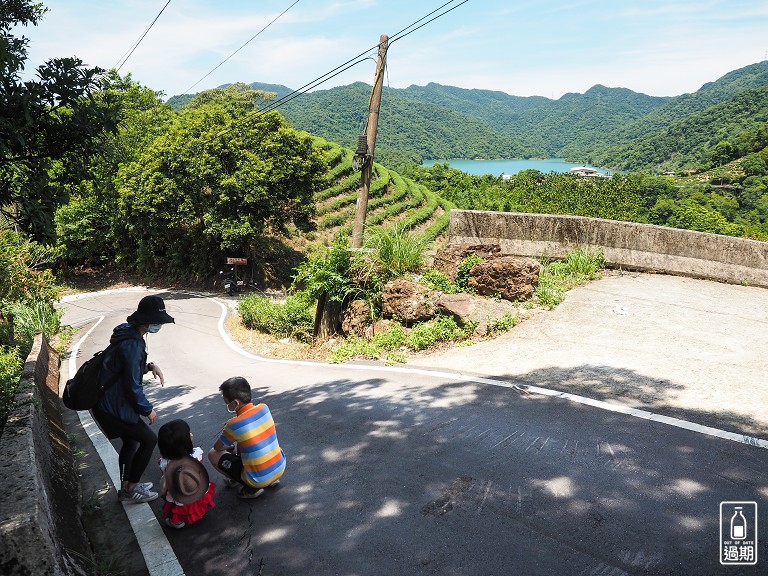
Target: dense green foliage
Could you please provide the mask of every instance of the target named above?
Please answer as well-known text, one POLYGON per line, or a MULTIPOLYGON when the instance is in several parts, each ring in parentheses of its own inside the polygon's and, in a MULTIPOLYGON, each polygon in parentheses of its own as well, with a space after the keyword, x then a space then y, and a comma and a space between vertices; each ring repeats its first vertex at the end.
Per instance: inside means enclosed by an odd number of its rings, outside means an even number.
MULTIPOLYGON (((721 139, 733 138, 735 133, 749 128, 749 115, 737 103, 708 114, 709 108, 725 104, 751 90, 768 86, 768 62, 760 62, 729 73, 694 93, 671 97, 653 97, 623 89, 596 85, 583 94, 569 93, 556 100, 542 97, 519 97, 487 90, 470 90, 433 83, 401 89, 384 88, 376 152, 377 158, 390 167, 399 168, 427 159, 482 158, 563 157, 613 168, 666 170, 678 167, 698 167, 706 164, 704 141, 693 137, 697 125, 705 124, 706 140, 714 133, 721 139), (661 153, 644 144, 656 139, 664 143, 661 153), (639 153, 631 144, 639 138, 644 139, 639 153), (675 126, 690 117, 691 125, 675 126), (673 147, 675 137, 681 138, 678 148, 673 147)), ((309 93, 282 105, 280 109, 294 126, 353 148, 364 125, 370 87, 362 82, 309 93)), ((254 83, 254 87, 284 95, 288 88, 254 83)), ((184 105, 182 99, 173 98, 174 106, 184 105)))
POLYGON ((54 236, 53 215, 57 206, 67 201, 64 186, 74 174, 82 174, 86 168, 87 160, 101 149, 100 135, 105 131, 114 130, 117 122, 116 111, 110 100, 93 98, 103 69, 87 68, 78 58, 56 58, 48 60, 37 68, 35 80, 21 80, 27 57, 28 38, 15 36, 20 26, 35 25, 41 20, 46 10, 42 5, 25 0, 12 2, 4 2, 0 11, 0 178, 0 217, 38 240, 51 240, 54 236))
POLYGON ((35 332, 42 331, 49 337, 55 334, 59 328, 60 312, 53 309, 52 302, 58 294, 50 268, 55 255, 54 251, 24 237, 13 230, 0 229, 0 429, 6 417, 16 406, 15 396, 20 390, 20 378, 23 361, 29 353, 35 332))
POLYGON ((283 234, 290 223, 304 230, 309 228, 313 208, 312 197, 325 170, 321 157, 314 149, 311 138, 288 127, 276 112, 246 116, 254 107, 252 92, 244 92, 236 85, 219 91, 203 93, 175 118, 167 132, 157 138, 136 161, 122 166, 119 174, 121 201, 124 208, 127 237, 135 252, 126 254, 134 259, 140 271, 204 277, 214 268, 223 251, 251 255, 255 250, 254 238, 268 234, 283 234))
POLYGON ((428 186, 462 209, 574 215, 656 224, 720 234, 766 239, 768 235, 768 149, 749 155, 737 163, 746 166, 739 176, 719 176, 713 171, 712 182, 680 184, 673 177, 656 177, 641 173, 615 175, 610 178, 585 178, 569 174, 546 174, 533 170, 523 171, 506 180, 488 176, 471 176, 440 163, 430 168, 415 168, 408 173, 411 178, 428 186))
POLYGON ((238 310, 244 325, 248 328, 271 334, 280 338, 288 337, 303 341, 307 341, 312 338, 314 323, 314 302, 307 293, 301 291, 287 297, 284 302, 278 302, 266 296, 254 295, 249 295, 242 299, 238 305, 238 310))
POLYGON ((751 132, 763 130, 768 120, 768 86, 743 91, 724 103, 718 104, 674 122, 661 129, 611 147, 591 151, 588 157, 590 163, 610 166, 622 169, 637 168, 662 171, 675 170, 686 167, 709 167, 721 165, 737 157, 762 149, 768 142, 757 143, 748 139, 745 135, 751 132))

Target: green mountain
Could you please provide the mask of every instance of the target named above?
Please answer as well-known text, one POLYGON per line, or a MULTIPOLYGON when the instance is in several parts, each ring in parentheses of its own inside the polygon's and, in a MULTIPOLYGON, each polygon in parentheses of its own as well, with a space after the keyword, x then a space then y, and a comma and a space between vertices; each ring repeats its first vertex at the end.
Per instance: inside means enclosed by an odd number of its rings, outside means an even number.
MULTIPOLYGON (((419 163, 426 158, 493 158, 528 157, 543 154, 543 150, 523 144, 519 139, 497 130, 472 112, 465 112, 459 107, 450 107, 406 97, 403 90, 384 88, 377 134, 376 157, 384 163, 408 161, 419 163)), ((308 93, 280 107, 283 114, 297 128, 352 148, 357 148, 358 137, 365 129, 371 86, 360 82, 350 85, 308 93)))
POLYGON ((681 120, 675 121, 620 144, 594 151, 588 156, 591 162, 623 169, 639 168, 663 171, 692 166, 691 159, 697 159, 698 164, 704 163, 716 145, 723 140, 738 143, 742 135, 755 129, 756 125, 768 122, 768 86, 741 91, 729 100, 706 108, 701 112, 688 115, 681 120))
MULTIPOLYGON (((768 60, 731 72, 691 93, 673 97, 654 97, 624 89, 595 85, 584 93, 569 93, 556 100, 540 97, 518 97, 496 91, 460 88, 432 83, 400 89, 384 88, 378 129, 376 155, 379 161, 394 166, 426 159, 559 157, 620 169, 650 169, 686 167, 700 164, 706 160, 708 147, 723 139, 739 139, 739 130, 747 129, 761 117, 762 92, 750 92, 768 85, 768 60), (733 101, 732 107, 710 109, 733 101)), ((297 128, 354 149, 365 126, 371 86, 359 83, 307 93, 279 106, 279 110, 297 128)), ((252 83, 254 88, 277 93, 278 99, 291 91, 286 86, 252 83)), ((187 95, 172 98, 168 102, 178 106, 187 95)))
MULTIPOLYGON (((591 161, 609 162, 611 167, 646 167, 653 162, 650 155, 638 164, 634 163, 640 159, 636 154, 633 160, 619 150, 626 150, 628 144, 642 137, 647 141, 667 130, 675 123, 703 112, 710 107, 725 103, 746 90, 754 88, 768 86, 768 61, 764 61, 728 73, 716 81, 705 84, 698 91, 668 99, 666 103, 638 119, 597 136, 592 142, 575 142, 562 150, 563 155, 585 159, 591 161)), ((721 129, 725 134, 729 130, 721 129)))

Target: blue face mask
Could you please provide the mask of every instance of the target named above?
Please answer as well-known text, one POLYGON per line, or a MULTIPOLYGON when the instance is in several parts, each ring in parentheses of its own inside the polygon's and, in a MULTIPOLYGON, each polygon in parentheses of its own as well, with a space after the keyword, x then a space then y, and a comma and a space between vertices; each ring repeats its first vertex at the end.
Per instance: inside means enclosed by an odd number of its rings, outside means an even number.
POLYGON ((161 329, 162 325, 163 324, 149 324, 147 328, 148 333, 157 333, 161 329))

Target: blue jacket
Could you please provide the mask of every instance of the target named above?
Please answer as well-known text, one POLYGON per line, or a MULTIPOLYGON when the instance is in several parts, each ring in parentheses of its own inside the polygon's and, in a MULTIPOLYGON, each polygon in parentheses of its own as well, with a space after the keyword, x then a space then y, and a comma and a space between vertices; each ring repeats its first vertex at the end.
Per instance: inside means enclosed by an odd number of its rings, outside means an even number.
POLYGON ((110 343, 118 345, 108 352, 104 360, 103 370, 100 376, 102 382, 110 380, 117 375, 117 379, 104 393, 98 405, 99 409, 127 423, 134 424, 138 422, 141 416, 148 416, 153 410, 152 404, 148 401, 144 393, 142 383, 147 363, 147 355, 145 341, 139 332, 128 323, 124 323, 114 328, 110 343))

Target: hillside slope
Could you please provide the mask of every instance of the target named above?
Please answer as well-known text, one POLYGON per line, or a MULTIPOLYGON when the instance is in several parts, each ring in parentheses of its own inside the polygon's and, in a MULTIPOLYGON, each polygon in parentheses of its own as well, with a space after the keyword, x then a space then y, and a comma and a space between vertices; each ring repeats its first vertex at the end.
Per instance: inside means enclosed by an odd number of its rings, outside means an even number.
MULTIPOLYGON (((440 239, 447 232, 449 221, 449 211, 456 205, 439 197, 425 187, 375 162, 370 190, 366 220, 366 229, 391 225, 396 222, 401 222, 414 233, 422 235, 430 242, 440 239)), ((322 150, 329 167, 325 177, 325 186, 313 196, 317 208, 315 220, 316 230, 307 239, 329 242, 339 234, 351 234, 360 183, 361 172, 354 169, 352 164, 353 152, 334 143, 315 137, 315 145, 322 150)))
MULTIPOLYGON (((763 61, 731 72, 691 93, 673 97, 653 97, 624 89, 595 85, 583 94, 569 93, 556 100, 540 97, 518 97, 496 91, 460 88, 432 83, 400 89, 385 88, 383 93, 376 157, 387 165, 400 166, 407 162, 419 163, 425 159, 563 157, 576 161, 596 163, 613 168, 636 169, 659 165, 658 156, 647 143, 655 138, 667 138, 674 125, 715 106, 726 103, 745 91, 768 86, 768 61, 763 61), (639 151, 630 151, 636 139, 640 145, 639 151)), ((364 129, 371 86, 359 83, 308 93, 280 106, 280 111, 296 128, 349 147, 356 147, 358 136, 364 129)), ((681 166, 701 161, 701 146, 683 146, 675 162, 681 166)), ((254 88, 274 92, 280 97, 289 92, 288 87, 254 82, 254 88)), ((186 95, 169 99, 176 106, 182 105, 186 95)), ((728 132, 727 126, 713 126, 710 131, 728 132)))

